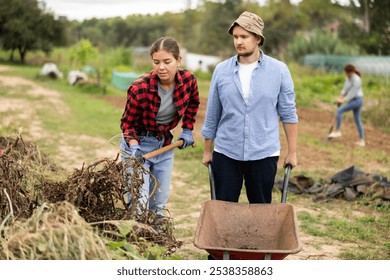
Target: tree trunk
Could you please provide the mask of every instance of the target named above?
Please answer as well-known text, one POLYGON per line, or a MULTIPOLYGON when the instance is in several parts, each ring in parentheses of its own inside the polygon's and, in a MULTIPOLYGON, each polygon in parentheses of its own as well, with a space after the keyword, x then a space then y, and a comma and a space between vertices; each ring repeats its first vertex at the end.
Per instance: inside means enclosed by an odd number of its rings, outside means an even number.
POLYGON ((14 61, 14 49, 11 49, 10 58, 9 56, 9 61, 12 62, 14 61))
POLYGON ((369 6, 368 1, 370 0, 364 0, 364 28, 365 32, 369 34, 370 32, 370 23, 369 10, 369 6))
POLYGON ((23 63, 24 65, 25 61, 26 49, 25 47, 20 47, 18 48, 19 50, 20 59, 21 63, 23 63))

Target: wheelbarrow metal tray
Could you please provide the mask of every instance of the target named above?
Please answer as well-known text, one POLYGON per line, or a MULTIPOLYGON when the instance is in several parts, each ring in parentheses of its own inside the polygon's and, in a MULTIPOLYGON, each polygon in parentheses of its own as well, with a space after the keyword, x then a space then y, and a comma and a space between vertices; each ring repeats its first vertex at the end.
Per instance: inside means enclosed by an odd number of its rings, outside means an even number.
POLYGON ((266 254, 271 254, 271 259, 283 259, 289 254, 298 253, 302 247, 299 239, 297 222, 293 206, 287 203, 257 204, 242 204, 217 200, 210 200, 203 203, 198 221, 197 228, 194 240, 194 245, 200 249, 204 249, 216 259, 221 259, 224 252, 229 252, 229 259, 264 259, 266 254))

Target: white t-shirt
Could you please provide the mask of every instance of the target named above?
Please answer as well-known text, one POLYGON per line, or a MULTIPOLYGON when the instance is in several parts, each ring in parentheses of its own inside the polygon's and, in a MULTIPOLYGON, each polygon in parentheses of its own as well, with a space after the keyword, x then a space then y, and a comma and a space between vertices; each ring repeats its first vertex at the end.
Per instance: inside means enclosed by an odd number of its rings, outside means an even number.
POLYGON ((256 61, 250 64, 243 64, 239 63, 239 75, 241 83, 243 96, 245 102, 247 103, 248 100, 250 95, 251 88, 250 86, 252 75, 253 70, 254 70, 258 63, 258 61, 256 61))

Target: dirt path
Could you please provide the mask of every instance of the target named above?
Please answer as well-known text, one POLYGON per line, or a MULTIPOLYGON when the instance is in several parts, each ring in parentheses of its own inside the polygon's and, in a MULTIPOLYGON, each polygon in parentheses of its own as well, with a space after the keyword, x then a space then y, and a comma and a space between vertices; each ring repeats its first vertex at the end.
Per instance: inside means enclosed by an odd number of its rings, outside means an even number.
POLYGON ((8 127, 13 128, 20 128, 22 136, 32 142, 43 141, 56 142, 57 149, 51 156, 55 162, 64 168, 70 170, 74 168, 80 168, 84 162, 90 163, 97 159, 107 157, 111 158, 116 155, 118 149, 107 143, 107 139, 82 135, 60 133, 57 135, 52 135, 44 129, 43 125, 39 117, 39 110, 47 110, 44 108, 49 108, 58 114, 65 115, 71 114, 70 110, 61 98, 61 94, 56 91, 45 88, 32 81, 19 77, 1 75, 1 72, 9 69, 5 66, 0 66, 0 87, 7 88, 9 95, 1 96, 0 111, 1 120, 0 127, 4 129, 8 127), (89 147, 87 158, 83 147, 89 147), (77 146, 70 143, 79 143, 77 146))
MULTIPOLYGON (((85 135, 72 135, 66 134, 52 135, 44 129, 37 112, 47 107, 53 108, 60 114, 71 114, 70 110, 61 99, 61 94, 43 87, 32 81, 17 77, 1 75, 1 71, 7 70, 5 66, 0 66, 0 89, 5 87, 10 94, 0 96, 0 128, 15 127, 23 127, 23 136, 31 141, 58 141, 57 150, 52 157, 63 167, 68 169, 79 168, 83 163, 104 157, 111 157, 118 152, 117 148, 107 144, 107 139, 92 137, 85 135), (93 153, 87 156, 81 147, 84 147, 89 144, 93 153), (73 143, 82 143, 77 146, 73 143)), ((299 140, 299 165, 293 172, 298 175, 303 170, 324 176, 328 176, 354 164, 367 173, 376 173, 389 174, 390 167, 381 162, 380 156, 376 156, 362 162, 360 160, 362 153, 378 154, 379 153, 390 154, 390 136, 368 125, 365 124, 368 146, 363 149, 353 145, 357 137, 357 132, 352 120, 347 118, 343 125, 343 137, 337 140, 326 143, 324 141, 330 126, 333 112, 331 108, 322 105, 317 109, 299 109, 299 137, 305 141, 299 140), (329 147, 333 146, 339 147, 340 151, 336 153, 329 147), (319 149, 317 143, 322 143, 319 149)), ((179 253, 184 256, 188 250, 190 257, 195 251, 204 256, 205 252, 194 247, 193 242, 197 221, 202 202, 209 199, 208 186, 189 186, 188 174, 182 174, 175 171, 173 178, 171 195, 168 208, 178 224, 179 239, 185 242, 179 253)), ((304 247, 300 253, 288 256, 288 259, 338 259, 338 255, 344 247, 352 247, 357 245, 325 240, 300 233, 300 237, 304 247)), ((206 100, 202 99, 194 134, 198 141, 202 141, 200 133, 200 128, 205 112, 206 100)), ((307 207, 311 199, 304 200, 294 203, 297 213, 305 211, 316 211, 307 207)), ((123 109, 125 102, 125 98, 111 97, 100 97, 111 103, 123 109)), ((359 215, 358 211, 352 211, 352 215, 359 215)), ((282 148, 282 156, 286 151, 282 148)), ((281 146, 285 146, 284 139, 281 146)))

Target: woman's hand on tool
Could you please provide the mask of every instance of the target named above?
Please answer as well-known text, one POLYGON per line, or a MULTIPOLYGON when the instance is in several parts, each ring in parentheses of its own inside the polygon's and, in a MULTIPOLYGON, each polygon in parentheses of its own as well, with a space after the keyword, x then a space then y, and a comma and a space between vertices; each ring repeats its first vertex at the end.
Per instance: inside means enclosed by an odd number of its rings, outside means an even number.
POLYGON ((340 106, 343 102, 344 104, 345 98, 345 97, 341 95, 340 95, 337 100, 337 104, 340 104, 340 106))
POLYGON ((133 144, 135 145, 131 145, 130 148, 131 155, 134 157, 142 159, 143 154, 142 156, 141 148, 139 144, 133 144))
POLYGON ((191 145, 193 145, 194 141, 192 134, 192 131, 189 129, 183 128, 183 130, 181 134, 178 138, 178 140, 182 140, 184 141, 183 145, 179 147, 179 149, 183 149, 191 145))

